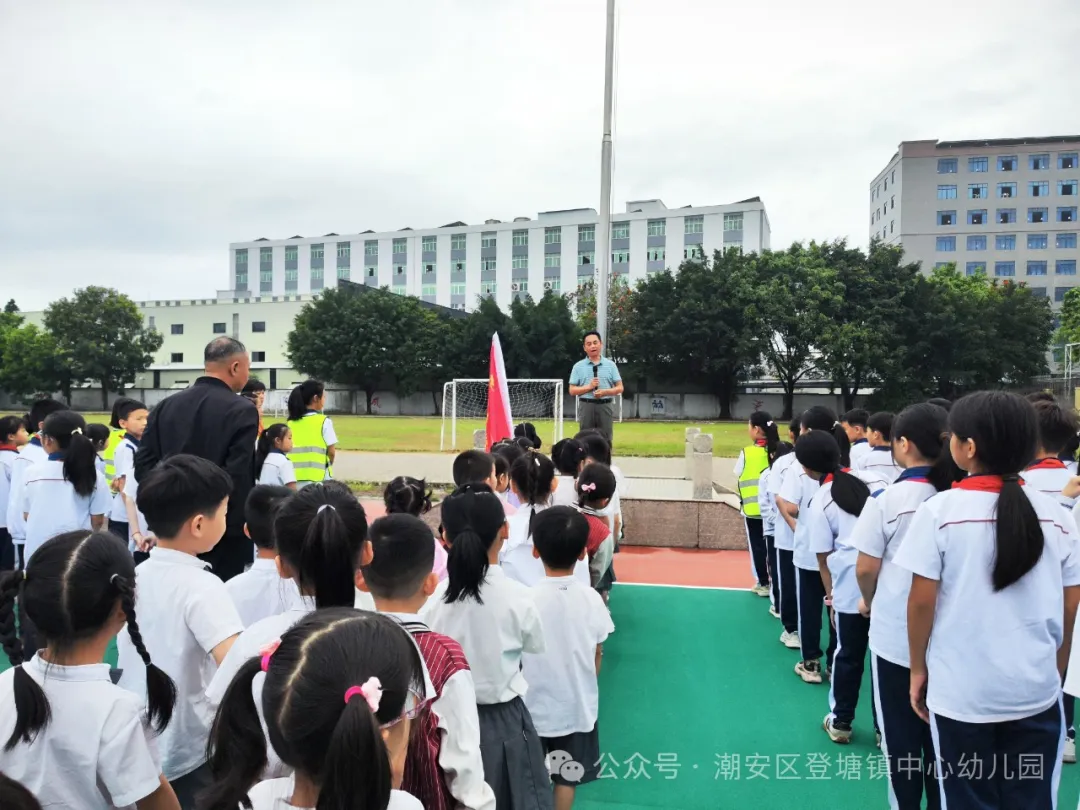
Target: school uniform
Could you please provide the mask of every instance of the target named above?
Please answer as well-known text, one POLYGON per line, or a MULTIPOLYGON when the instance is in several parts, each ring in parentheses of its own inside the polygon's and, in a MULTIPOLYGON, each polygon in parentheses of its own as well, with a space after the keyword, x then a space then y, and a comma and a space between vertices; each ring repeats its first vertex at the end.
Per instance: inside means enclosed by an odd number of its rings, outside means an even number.
MULTIPOLYGON (((194 556, 158 545, 150 551, 147 561, 136 569, 136 615, 143 642, 154 664, 168 674, 176 684, 177 700, 170 724, 159 737, 163 773, 172 784, 190 776, 190 781, 198 782, 197 770, 205 774, 207 740, 213 719, 213 708, 205 697, 205 691, 216 668, 211 652, 215 647, 243 630, 243 625, 223 582, 211 573, 209 564, 194 556)), ((117 636, 118 667, 123 671, 118 684, 145 700, 146 690, 145 667, 126 629, 117 636)))
MULTIPOLYGON (((146 723, 144 706, 136 697, 112 683, 109 664, 66 666, 47 663, 37 654, 21 667, 41 688, 47 697, 52 719, 29 744, 19 741, 11 750, 0 750, 0 772, 24 785, 45 808, 78 808, 82 810, 107 810, 132 806, 158 790, 161 773, 152 729, 146 723)), ((5 741, 15 728, 17 714, 13 696, 15 667, 0 675, 0 733, 5 741)))
POLYGON ((22 487, 22 512, 27 515, 25 525, 25 554, 27 560, 48 540, 62 533, 79 530, 91 530, 91 516, 104 516, 109 511, 110 497, 108 486, 103 475, 95 471, 96 481, 94 491, 89 495, 79 495, 69 481, 65 480, 63 470, 64 461, 61 453, 47 455, 46 461, 34 463, 26 472, 22 487))
POLYGON ((545 652, 538 654, 525 653, 522 657, 522 671, 530 687, 524 698, 546 753, 564 751, 585 769, 581 778, 570 781, 556 772, 551 775, 555 784, 575 786, 597 780, 599 772, 600 750, 597 722, 599 697, 595 659, 597 647, 615 630, 610 614, 599 594, 569 577, 547 577, 532 588, 532 594, 545 631, 545 652))
POLYGON ((901 810, 920 810, 925 791, 928 810, 940 808, 940 792, 931 766, 936 759, 929 725, 916 715, 910 705, 910 660, 907 623, 907 606, 912 574, 894 563, 916 511, 922 503, 938 492, 926 478, 930 467, 913 467, 905 470, 895 483, 867 501, 853 531, 851 541, 859 553, 882 561, 872 605, 869 635, 873 689, 882 748, 890 767, 889 798, 891 807, 901 810), (921 770, 899 764, 921 762, 921 770))
MULTIPOLYGON (((594 586, 600 593, 609 592, 616 580, 613 562, 613 554, 618 552, 621 540, 625 533, 625 528, 621 506, 621 498, 627 496, 629 488, 625 476, 619 467, 615 465, 609 465, 616 480, 616 490, 606 507, 595 512, 605 518, 612 533, 609 559, 606 568, 594 586), (618 530, 616 533, 616 518, 618 518, 618 530)), ((605 554, 609 549, 605 548, 605 554)))
MULTIPOLYGON (((247 794, 253 810, 315 810, 315 808, 302 808, 289 803, 294 790, 294 776, 270 779, 257 783, 247 794)), ((425 810, 424 806, 416 798, 401 790, 391 790, 387 810, 425 810)))
MULTIPOLYGON (((506 577, 530 588, 546 576, 542 561, 533 555, 533 543, 529 531, 530 517, 532 513, 542 511, 543 507, 536 507, 526 505, 508 518, 509 534, 499 554, 499 565, 506 577)), ((573 576, 586 585, 591 587, 592 582, 588 560, 576 562, 573 576)))
POLYGON ((285 486, 296 484, 297 480, 293 463, 283 451, 274 449, 269 453, 263 463, 257 483, 261 485, 285 486))
POLYGON ((7 508, 10 496, 12 469, 18 457, 18 450, 12 445, 0 445, 0 571, 9 571, 15 569, 16 565, 14 545, 7 523, 7 508))
POLYGON ((574 476, 560 475, 556 479, 556 488, 551 497, 550 505, 555 506, 569 506, 576 507, 579 500, 579 496, 575 489, 575 484, 576 480, 574 476))
POLYGON ((421 618, 431 629, 448 636, 460 644, 471 667, 476 693, 485 779, 494 792, 499 810, 551 810, 552 798, 543 747, 523 698, 527 690, 527 682, 521 670, 522 654, 543 653, 545 649, 543 625, 530 589, 511 579, 499 566, 490 566, 481 588, 482 603, 472 599, 446 604, 444 598, 450 581, 440 583, 421 611, 421 618))
POLYGON ((475 690, 469 665, 461 646, 449 637, 433 631, 415 614, 390 613, 410 634, 419 647, 433 684, 435 696, 429 706, 413 722, 402 784, 403 790, 419 799, 425 810, 454 810, 459 806, 475 810, 496 810, 495 795, 485 781, 480 744, 480 731, 475 690))
POLYGON ((758 500, 758 493, 760 489, 760 475, 763 470, 768 469, 768 455, 764 441, 759 441, 754 446, 741 450, 733 471, 738 484, 740 496, 740 509, 743 519, 750 553, 751 573, 759 587, 769 587, 768 568, 763 526, 758 500))
MULTIPOLYGON (((798 618, 797 576, 793 561, 794 541, 794 533, 776 506, 774 513, 774 528, 775 568, 778 573, 776 589, 776 596, 779 602, 778 609, 781 615, 781 622, 785 632, 793 634, 798 630, 798 618)), ((787 473, 795 463, 795 453, 789 453, 776 460, 771 469, 768 481, 768 497, 774 506, 787 473)), ((801 468, 796 468, 795 474, 801 473, 801 468)))
POLYGON ((938 778, 943 807, 1007 808, 1054 808, 1065 739, 1057 654, 1063 640, 1064 588, 1080 585, 1080 552, 1075 521, 1057 503, 1026 485, 1022 489, 1039 519, 1046 545, 1036 566, 1017 582, 995 593, 991 577, 995 556, 996 513, 1001 485, 1000 477, 979 475, 967 478, 919 506, 894 560, 898 566, 940 583, 927 659, 928 681, 926 699, 939 769, 938 778), (954 778, 975 757, 997 767, 983 779, 954 778), (1038 758, 1042 772, 1018 779, 1022 761, 1029 763, 1038 758))
POLYGON ((779 596, 780 578, 776 569, 775 528, 776 522, 779 518, 774 498, 769 491, 769 484, 772 471, 771 467, 762 471, 759 481, 758 503, 762 521, 762 528, 766 549, 766 564, 769 571, 770 591, 770 599, 773 609, 778 611, 780 602, 779 596))
POLYGON ((820 492, 820 483, 806 474, 801 465, 795 462, 785 472, 779 496, 799 508, 799 516, 794 534, 792 560, 795 568, 798 611, 798 631, 803 662, 818 661, 824 653, 826 670, 831 669, 836 643, 835 627, 828 617, 828 612, 824 603, 826 595, 817 557, 811 548, 808 522, 805 518, 813 499, 820 492), (825 613, 829 639, 828 645, 823 654, 820 642, 823 612, 825 613))
POLYGON ((126 543, 132 552, 136 551, 134 536, 136 532, 146 535, 149 530, 144 516, 136 510, 138 525, 133 527, 129 525, 129 518, 124 496, 135 503, 137 498, 138 483, 134 474, 134 460, 140 441, 126 432, 114 453, 114 480, 124 478, 124 489, 115 493, 112 498, 112 504, 109 520, 109 529, 126 543))
POLYGON ((226 589, 235 606, 245 628, 269 616, 280 614, 286 610, 301 597, 294 580, 281 578, 274 559, 264 558, 256 558, 248 570, 226 582, 226 589))
POLYGON ((48 455, 43 448, 39 435, 35 435, 19 451, 18 457, 12 462, 10 484, 6 515, 6 527, 11 535, 17 558, 18 568, 23 569, 26 561, 25 544, 26 532, 23 505, 23 490, 26 474, 34 463, 48 460, 48 455))
POLYGON ((864 458, 872 450, 866 438, 860 438, 851 443, 849 458, 852 469, 858 469, 858 462, 864 458))
POLYGON ((852 462, 852 471, 869 485, 873 491, 875 482, 885 485, 893 484, 903 471, 903 468, 896 464, 892 454, 891 445, 873 447, 861 457, 858 463, 852 462))

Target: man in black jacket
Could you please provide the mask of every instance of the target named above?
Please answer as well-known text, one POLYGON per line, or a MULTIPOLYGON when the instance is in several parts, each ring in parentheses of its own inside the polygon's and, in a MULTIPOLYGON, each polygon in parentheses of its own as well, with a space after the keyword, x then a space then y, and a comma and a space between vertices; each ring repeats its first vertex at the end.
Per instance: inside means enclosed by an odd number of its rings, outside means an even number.
POLYGON ((254 453, 259 421, 258 411, 250 400, 237 395, 249 380, 250 360, 245 346, 234 338, 220 337, 209 343, 204 350, 204 374, 192 386, 165 399, 151 413, 135 459, 135 478, 140 481, 161 460, 173 455, 183 453, 199 456, 220 466, 231 476, 233 487, 228 506, 225 535, 217 546, 202 558, 212 565, 213 572, 225 581, 242 572, 253 559, 253 544, 244 534, 244 507, 249 493, 255 484, 254 453))

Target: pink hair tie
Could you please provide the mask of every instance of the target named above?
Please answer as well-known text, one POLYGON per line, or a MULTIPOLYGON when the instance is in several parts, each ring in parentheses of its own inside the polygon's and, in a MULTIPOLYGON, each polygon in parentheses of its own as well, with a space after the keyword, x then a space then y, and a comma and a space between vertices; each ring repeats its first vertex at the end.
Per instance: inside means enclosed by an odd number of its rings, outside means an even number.
POLYGON ((591 492, 595 491, 597 487, 595 483, 587 483, 589 484, 584 484, 579 487, 582 492, 591 492))
POLYGON ((263 673, 267 672, 273 655, 277 650, 280 645, 281 641, 279 638, 270 642, 260 650, 261 658, 261 669, 263 673))
POLYGON ((383 692, 379 678, 372 676, 362 686, 352 686, 345 693, 344 700, 347 705, 351 698, 357 695, 364 697, 371 711, 375 714, 378 710, 380 705, 383 692))

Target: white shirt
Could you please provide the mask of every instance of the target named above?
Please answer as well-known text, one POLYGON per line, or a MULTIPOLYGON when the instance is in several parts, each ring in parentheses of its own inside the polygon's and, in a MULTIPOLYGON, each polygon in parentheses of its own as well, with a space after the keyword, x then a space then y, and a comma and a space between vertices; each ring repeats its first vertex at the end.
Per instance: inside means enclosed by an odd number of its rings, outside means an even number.
POLYGON ((7 511, 11 487, 12 469, 19 456, 18 451, 6 450, 0 450, 0 528, 7 528, 7 511))
POLYGON ((525 654, 522 661, 523 674, 530 685, 525 700, 539 737, 554 737, 591 732, 596 724, 598 712, 598 691, 595 659, 597 645, 602 644, 615 629, 610 614, 597 592, 568 577, 546 577, 531 589, 545 632, 545 653, 525 654))
MULTIPOLYGON (((108 664, 73 666, 49 665, 36 655, 22 667, 44 690, 51 710, 51 719, 30 745, 20 742, 10 751, 0 750, 0 772, 24 785, 45 808, 75 808, 93 810, 131 807, 158 789, 161 774, 151 729, 145 724, 144 707, 137 698, 112 683, 108 664)), ((13 696, 14 667, 0 675, 0 733, 5 741, 15 728, 16 714, 13 696)))
POLYGON ((818 561, 809 544, 808 521, 804 518, 812 499, 820 489, 820 483, 806 474, 801 464, 795 460, 784 474, 779 496, 800 509, 792 544, 793 552, 793 562, 796 567, 805 570, 820 571, 818 561))
POLYGON ((893 483, 903 473, 903 468, 896 464, 892 455, 891 447, 887 446, 873 447, 862 456, 857 464, 852 458, 852 468, 854 472, 860 473, 859 477, 868 483, 872 490, 875 481, 887 485, 893 483))
POLYGON ((26 472, 22 486, 23 512, 27 514, 25 525, 25 554, 27 561, 36 550, 48 540, 65 532, 92 528, 90 516, 105 516, 109 510, 111 496, 105 477, 95 469, 94 473, 96 482, 94 491, 88 496, 78 494, 71 483, 64 479, 63 460, 47 460, 35 463, 26 472))
MULTIPOLYGON (((136 617, 143 641, 153 663, 169 675, 176 685, 177 699, 171 722, 159 738, 163 773, 171 781, 190 773, 205 762, 205 751, 214 709, 204 695, 216 668, 211 652, 217 645, 242 631, 243 625, 223 582, 207 570, 209 565, 192 555, 159 546, 151 550, 149 559, 136 568, 136 617)), ((123 672, 119 684, 145 700, 146 689, 145 668, 125 629, 117 636, 118 666, 123 672)))
MULTIPOLYGON (((578 495, 575 489, 575 484, 576 480, 574 476, 560 475, 556 479, 556 488, 551 498, 550 505, 555 506, 572 506, 576 507, 578 503, 578 495)), ((525 509, 524 504, 519 510, 525 509)))
POLYGON ((290 484, 295 484, 297 480, 293 463, 286 454, 279 451, 273 451, 268 454, 263 464, 257 484, 263 485, 286 486, 290 484))
MULTIPOLYGON (((1060 504, 1066 509, 1071 511, 1076 501, 1063 495, 1062 490, 1074 475, 1066 466, 1054 466, 1043 468, 1036 468, 1025 470, 1021 476, 1028 486, 1047 495, 1060 504)), ((1057 460, 1050 460, 1051 465, 1057 460)))
MULTIPOLYGON (((857 552, 851 542, 851 536, 858 517, 842 510, 832 496, 833 481, 821 485, 805 511, 809 550, 816 554, 828 553, 827 563, 832 579, 832 597, 834 609, 839 613, 857 614, 860 592, 855 571, 857 552)), ((799 522, 804 522, 802 513, 799 522)))
MULTIPOLYGON (((794 453, 789 453, 776 460, 771 468, 769 479, 769 497, 774 505, 779 494, 784 480, 787 476, 789 469, 796 467, 795 474, 802 473, 801 466, 794 465, 796 460, 794 453)), ((792 551, 794 547, 794 533, 776 507, 774 514, 774 545, 778 550, 792 551)))
POLYGON ((224 583, 245 628, 264 618, 282 613, 291 605, 301 598, 294 580, 280 578, 274 559, 256 558, 248 570, 224 583))
POLYGON ((768 466, 761 474, 759 478, 758 501, 759 509, 763 523, 763 535, 768 536, 775 536, 775 523, 779 519, 774 498, 769 491, 769 482, 772 471, 768 466))
POLYGON ((857 468, 859 462, 871 452, 871 448, 867 440, 861 439, 851 444, 849 455, 850 464, 853 469, 857 468))
POLYGON ((924 578, 940 581, 934 621, 927 657, 928 679, 927 706, 933 712, 958 721, 972 723, 1005 722, 1035 715, 1056 704, 1062 690, 1056 659, 1063 637, 1064 609, 1063 587, 1080 585, 1080 554, 1075 521, 1050 498, 1023 487, 1042 525, 1045 543, 1040 561, 1021 580, 995 594, 990 576, 994 565, 997 493, 956 489, 943 492, 921 504, 916 512, 895 559, 896 564, 924 578))
POLYGON ((16 544, 21 545, 25 544, 26 528, 25 530, 23 487, 27 473, 34 463, 47 460, 48 455, 36 438, 21 448, 18 457, 12 462, 10 490, 7 503, 6 526, 16 544))
MULTIPOLYGON (((293 777, 289 776, 259 782, 249 792, 248 797, 252 804, 252 810, 314 810, 314 808, 300 808, 289 803, 294 790, 293 777)), ((399 790, 391 790, 387 810, 423 810, 421 803, 411 795, 399 790)))
POLYGON ((326 416, 322 428, 322 437, 327 447, 334 446, 339 442, 330 416, 326 416))
POLYGON ((859 552, 882 561, 872 605, 869 644, 874 654, 898 666, 911 667, 907 625, 907 606, 911 583, 911 572, 896 565, 894 559, 903 542, 916 511, 922 503, 937 493, 933 485, 922 479, 905 479, 890 485, 880 495, 868 499, 853 531, 851 542, 859 552))
POLYGON ((470 665, 475 685, 477 703, 481 705, 504 703, 526 694, 527 683, 520 670, 522 653, 542 653, 545 649, 543 628, 539 613, 529 588, 509 578, 499 566, 490 566, 481 588, 482 604, 470 598, 448 605, 443 600, 450 580, 440 583, 421 611, 421 617, 430 628, 452 638, 460 644, 470 665))
MULTIPOLYGON (((528 587, 532 587, 547 575, 542 561, 533 555, 533 544, 529 529, 530 516, 533 511, 542 511, 543 507, 538 508, 525 505, 508 518, 509 535, 500 553, 500 565, 506 576, 528 587)), ((592 585, 587 558, 576 563, 574 570, 574 577, 587 586, 592 585)))
MULTIPOLYGON (((137 449, 135 444, 125 436, 116 449, 114 456, 115 478, 124 478, 124 487, 123 491, 132 502, 136 502, 138 485, 134 472, 134 459, 137 449)), ((127 524, 129 521, 127 508, 121 493, 117 492, 113 497, 110 518, 114 521, 127 524)), ((136 510, 138 518, 138 526, 129 526, 129 547, 134 551, 133 536, 137 530, 145 535, 149 532, 144 515, 136 510)))

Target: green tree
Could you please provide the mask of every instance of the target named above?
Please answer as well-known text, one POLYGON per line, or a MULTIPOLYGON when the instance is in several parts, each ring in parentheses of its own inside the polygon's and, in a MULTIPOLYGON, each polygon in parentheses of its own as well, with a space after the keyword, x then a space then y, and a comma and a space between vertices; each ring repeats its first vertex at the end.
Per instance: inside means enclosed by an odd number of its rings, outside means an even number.
POLYGON ((138 308, 128 297, 111 289, 92 286, 76 291, 71 299, 63 298, 50 305, 45 311, 44 325, 69 363, 72 380, 76 382, 93 381, 101 386, 103 408, 108 410, 109 392, 120 391, 134 383, 136 375, 145 371, 153 361, 153 355, 162 346, 163 338, 156 330, 144 326, 143 317, 138 308))
POLYGON ((1072 343, 1080 343, 1080 286, 1069 290, 1065 296, 1059 314, 1060 325, 1054 336, 1054 343, 1061 345, 1072 343))
POLYGON ((506 348, 513 339, 510 318, 502 312, 493 298, 481 297, 475 310, 465 318, 452 319, 447 323, 444 338, 441 343, 441 367, 445 382, 456 378, 473 379, 487 379, 489 369, 489 355, 493 333, 498 332, 503 346, 508 375, 516 376, 516 369, 512 368, 506 348))
POLYGON ((512 302, 510 315, 511 327, 509 346, 504 346, 509 375, 526 379, 563 379, 568 376, 570 367, 581 357, 581 334, 571 313, 569 302, 560 295, 549 291, 536 303, 530 296, 512 302))
POLYGON ((0 330, 0 388, 16 399, 27 399, 39 394, 50 394, 59 390, 70 405, 72 379, 68 364, 51 335, 31 323, 13 328, 0 330))
POLYGON ((446 329, 446 322, 414 298, 390 293, 387 289, 355 291, 343 288, 327 290, 299 313, 287 340, 287 354, 293 366, 302 373, 362 389, 366 396, 366 412, 370 414, 373 395, 380 385, 392 382, 400 395, 407 395, 429 380, 438 367, 439 346, 446 329))
MULTIPOLYGON (((634 296, 635 292, 630 286, 624 275, 611 274, 608 293, 608 321, 605 339, 605 345, 608 355, 617 362, 628 362, 627 348, 630 344, 630 333, 633 327, 634 296)), ((595 283, 589 282, 567 297, 571 300, 571 306, 576 318, 580 335, 597 328, 597 300, 595 283)))

